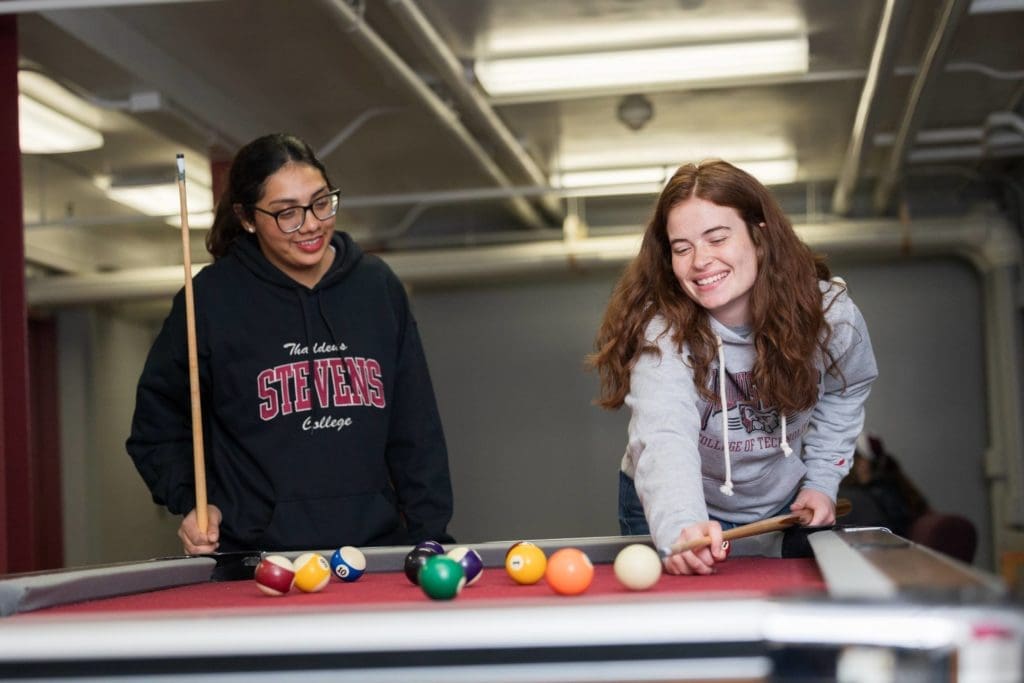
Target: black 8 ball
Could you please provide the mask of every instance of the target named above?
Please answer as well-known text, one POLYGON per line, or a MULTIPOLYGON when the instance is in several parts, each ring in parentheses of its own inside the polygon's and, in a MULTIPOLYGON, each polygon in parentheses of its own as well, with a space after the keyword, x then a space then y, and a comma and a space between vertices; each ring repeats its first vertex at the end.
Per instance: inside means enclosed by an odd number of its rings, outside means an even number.
POLYGON ((418 574, 420 569, 430 557, 437 555, 436 552, 428 548, 415 548, 406 555, 404 563, 404 572, 409 581, 415 585, 419 585, 418 574))

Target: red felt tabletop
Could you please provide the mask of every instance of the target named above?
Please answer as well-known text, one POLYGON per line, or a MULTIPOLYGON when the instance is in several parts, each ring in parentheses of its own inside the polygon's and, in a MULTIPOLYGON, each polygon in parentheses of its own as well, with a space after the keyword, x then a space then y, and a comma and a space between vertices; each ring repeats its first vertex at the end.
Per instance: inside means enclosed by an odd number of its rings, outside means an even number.
MULTIPOLYGON (((210 582, 73 604, 41 610, 19 616, 145 611, 161 612, 182 610, 227 611, 251 609, 317 609, 326 607, 364 609, 379 605, 439 604, 427 597, 418 586, 412 585, 401 572, 368 573, 354 583, 346 583, 334 579, 320 592, 306 594, 295 589, 282 597, 269 597, 260 592, 254 581, 210 582)), ((715 574, 707 576, 676 576, 663 574, 657 585, 643 593, 701 596, 726 594, 731 597, 766 597, 793 594, 822 594, 825 588, 823 579, 813 560, 737 557, 717 565, 715 574)), ((501 568, 487 568, 478 582, 465 588, 455 601, 461 605, 470 601, 552 598, 563 600, 584 600, 595 597, 611 598, 636 594, 621 585, 615 577, 611 565, 596 565, 593 583, 582 596, 557 596, 544 581, 528 586, 516 584, 501 568)))

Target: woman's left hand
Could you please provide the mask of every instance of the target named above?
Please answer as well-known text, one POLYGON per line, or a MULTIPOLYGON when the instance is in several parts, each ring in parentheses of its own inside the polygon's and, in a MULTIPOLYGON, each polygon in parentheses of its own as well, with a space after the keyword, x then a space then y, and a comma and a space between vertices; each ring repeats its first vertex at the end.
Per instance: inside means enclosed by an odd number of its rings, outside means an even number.
POLYGON ((813 516, 806 526, 828 526, 834 524, 836 519, 835 512, 835 505, 831 498, 822 492, 811 489, 802 489, 790 507, 791 512, 810 511, 813 516))

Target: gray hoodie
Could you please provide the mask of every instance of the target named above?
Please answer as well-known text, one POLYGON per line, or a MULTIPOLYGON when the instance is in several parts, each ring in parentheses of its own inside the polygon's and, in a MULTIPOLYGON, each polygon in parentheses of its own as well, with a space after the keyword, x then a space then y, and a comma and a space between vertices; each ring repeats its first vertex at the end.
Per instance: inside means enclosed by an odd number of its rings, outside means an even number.
POLYGON ((753 335, 728 328, 711 317, 712 331, 723 341, 709 377, 716 401, 708 403, 696 391, 692 369, 685 363, 689 348, 677 352, 665 319, 657 315, 646 328, 646 338, 657 345, 662 355, 643 354, 632 369, 630 391, 625 400, 632 413, 628 431, 628 444, 620 468, 634 480, 655 544, 660 548, 675 542, 682 529, 711 516, 744 525, 778 513, 801 488, 810 488, 835 498, 839 482, 850 469, 856 439, 863 427, 864 403, 878 371, 864 318, 841 283, 822 282, 827 320, 834 330, 829 347, 842 375, 838 378, 825 372, 825 359, 818 358, 819 376, 818 401, 812 409, 785 416, 758 401, 751 377, 756 354, 753 335), (723 402, 726 406, 729 439, 723 440, 723 402), (725 392, 721 391, 721 360, 724 356, 725 392))

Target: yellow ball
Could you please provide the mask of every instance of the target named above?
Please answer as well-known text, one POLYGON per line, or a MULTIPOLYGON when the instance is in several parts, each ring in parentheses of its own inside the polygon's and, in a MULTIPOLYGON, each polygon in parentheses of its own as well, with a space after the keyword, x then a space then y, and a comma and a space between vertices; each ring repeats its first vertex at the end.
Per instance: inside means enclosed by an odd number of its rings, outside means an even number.
POLYGON ((633 544, 624 548, 617 554, 613 567, 615 576, 622 585, 631 590, 642 591, 652 587, 659 581, 662 571, 662 562, 657 552, 647 545, 639 544, 633 544))
POLYGON ((523 541, 515 544, 506 552, 505 567, 508 574, 513 580, 520 584, 527 585, 535 584, 544 576, 547 566, 547 557, 541 548, 531 543, 523 541))
POLYGON ((299 556, 293 563, 295 570, 295 577, 294 586, 300 590, 308 593, 320 591, 327 585, 331 576, 331 569, 327 559, 316 553, 306 553, 299 556))

